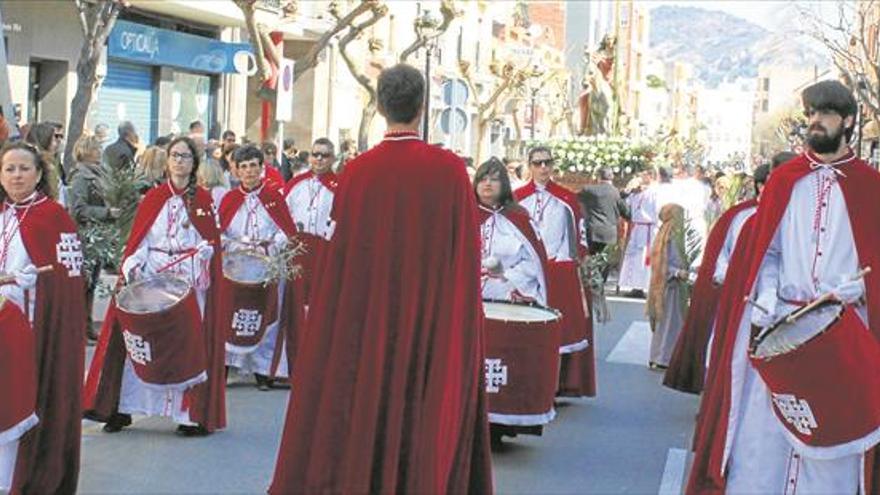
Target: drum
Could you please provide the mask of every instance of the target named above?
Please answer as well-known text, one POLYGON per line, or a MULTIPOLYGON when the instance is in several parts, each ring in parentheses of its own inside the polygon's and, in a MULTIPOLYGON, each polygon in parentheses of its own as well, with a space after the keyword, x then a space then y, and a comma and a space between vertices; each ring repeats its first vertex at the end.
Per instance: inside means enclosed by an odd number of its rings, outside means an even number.
POLYGON ((486 346, 485 371, 490 423, 523 426, 543 425, 550 422, 555 416, 553 405, 558 380, 560 358, 558 350, 560 313, 555 310, 535 305, 528 305, 497 301, 484 301, 486 346))
POLYGON ((584 295, 576 262, 570 261, 552 261, 548 263, 546 276, 548 289, 548 304, 561 312, 563 316, 560 325, 560 335, 559 352, 563 354, 578 352, 587 348, 592 342, 591 326, 587 319, 590 315, 586 307, 584 295))
POLYGON ((37 402, 37 376, 34 334, 25 315, 17 305, 0 297, 0 351, 0 388, 3 392, 4 402, 0 410, 0 445, 16 440, 38 421, 34 414, 37 402))
POLYGON ((257 349, 265 335, 267 326, 277 319, 277 306, 278 296, 276 283, 269 283, 269 258, 252 250, 239 250, 223 255, 223 273, 227 282, 224 286, 225 296, 223 319, 226 335, 226 350, 231 353, 244 354, 250 353, 257 349))
POLYGON ((206 367, 206 356, 201 317, 195 292, 188 280, 169 273, 162 273, 152 277, 134 282, 124 287, 116 296, 117 313, 126 350, 136 374, 147 386, 165 390, 184 390, 207 380, 206 367))
POLYGON ((880 345, 853 307, 829 300, 793 321, 783 319, 758 334, 750 348, 750 360, 770 391, 773 411, 795 449, 809 457, 828 459, 864 452, 880 441, 880 345))

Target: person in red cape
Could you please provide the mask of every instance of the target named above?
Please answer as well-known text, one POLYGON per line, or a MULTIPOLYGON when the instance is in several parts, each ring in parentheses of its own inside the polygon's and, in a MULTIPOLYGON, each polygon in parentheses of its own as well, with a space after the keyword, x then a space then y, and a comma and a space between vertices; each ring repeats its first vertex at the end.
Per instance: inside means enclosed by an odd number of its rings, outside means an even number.
POLYGON ((587 305, 587 297, 581 285, 578 269, 580 261, 587 256, 587 248, 585 226, 578 200, 575 194, 552 181, 554 162, 551 150, 542 146, 530 149, 528 158, 532 181, 515 192, 516 199, 528 211, 538 227, 549 260, 547 273, 548 293, 548 305, 562 313, 560 354, 562 354, 559 395, 576 397, 596 395, 595 346, 592 321, 587 305))
POLYGON ((206 435, 226 426, 224 353, 225 335, 219 329, 218 315, 222 311, 219 286, 222 282, 219 232, 210 192, 196 185, 199 160, 196 144, 188 137, 178 137, 169 144, 167 174, 169 180, 149 190, 138 208, 122 260, 122 277, 128 282, 148 278, 161 273, 170 273, 189 282, 197 295, 201 333, 206 359, 205 381, 189 385, 187 389, 160 390, 146 384, 134 370, 123 334, 115 300, 111 300, 86 381, 84 396, 86 417, 105 423, 104 432, 113 433, 130 424, 133 413, 171 417, 178 425, 177 433, 186 436, 206 435))
MULTIPOLYGON (((0 356, 0 370, 14 365, 13 372, 24 373, 10 388, 2 387, 4 398, 0 406, 0 490, 9 490, 11 494, 74 493, 77 487, 80 457, 80 399, 85 348, 85 283, 82 272, 83 256, 75 225, 62 206, 49 197, 49 168, 37 149, 27 143, 12 143, 0 150, 0 188, 2 239, 0 246, 0 271, 8 281, 0 287, 0 294, 5 300, 0 316, 0 333, 11 338, 15 333, 28 332, 32 342, 17 337, 21 351, 10 360, 0 356), (12 407, 12 421, 6 416, 8 407, 12 407), (12 465, 11 487, 7 486, 12 465)), ((8 377, 2 376, 0 382, 5 383, 8 377)))
POLYGON ((314 264, 326 246, 330 231, 331 211, 338 182, 337 176, 331 171, 335 158, 335 148, 333 142, 326 138, 318 138, 313 144, 309 159, 310 171, 296 176, 289 181, 285 189, 285 200, 292 216, 297 222, 298 239, 305 244, 306 252, 302 257, 304 290, 307 304, 309 291, 314 277, 314 264))
MULTIPOLYGON (((752 216, 757 207, 757 199, 750 199, 734 205, 721 215, 710 231, 692 292, 690 304, 684 326, 680 334, 664 377, 663 385, 683 392, 698 394, 702 391, 705 374, 706 354, 715 319, 718 300, 733 250, 745 221, 752 216)), ((771 169, 767 164, 755 168, 754 176, 756 197, 759 197, 771 169)))
POLYGON ((401 63, 380 73, 377 87, 379 112, 388 120, 384 141, 348 163, 339 185, 333 211, 336 230, 319 262, 306 333, 294 367, 293 390, 270 493, 492 493, 491 468, 483 373, 483 340, 479 277, 479 246, 475 199, 462 160, 450 152, 424 143, 418 133, 426 86, 420 71, 401 63))
MULTIPOLYGON (((246 145, 235 151, 235 159, 240 185, 225 195, 218 210, 225 253, 230 253, 239 250, 254 250, 266 256, 274 256, 286 247, 289 238, 296 234, 295 226, 281 194, 261 179, 264 166, 263 152, 254 145, 246 145)), ((237 368, 242 372, 251 372, 255 374, 257 385, 260 390, 269 390, 275 377, 288 377, 288 363, 285 351, 287 329, 281 326, 282 320, 287 321, 283 316, 288 309, 283 305, 286 283, 280 282, 275 293, 267 296, 276 299, 274 305, 276 318, 272 321, 262 323, 267 325, 262 339, 255 348, 244 349, 226 344, 226 365, 237 368)), ((225 284, 224 289, 227 298, 234 298, 235 294, 230 291, 232 284, 225 284)), ((224 298, 224 306, 233 306, 233 301, 224 298)), ((260 320, 270 317, 260 314, 260 320)), ((228 318, 223 321, 229 325, 228 318)), ((243 324, 238 327, 250 327, 243 324)), ((236 315, 229 315, 230 320, 236 315)), ((244 328, 245 332, 253 330, 244 328)))
POLYGON ((880 338, 880 276, 870 274, 860 281, 850 278, 862 267, 880 267, 880 218, 880 175, 852 153, 846 144, 853 131, 857 105, 851 93, 837 81, 823 81, 806 88, 801 96, 809 119, 808 151, 773 171, 762 195, 748 243, 737 246, 743 250, 735 256, 720 297, 717 328, 701 411, 695 432, 695 457, 686 492, 693 494, 736 492, 766 493, 792 490, 814 493, 877 493, 878 465, 874 440, 852 444, 863 451, 839 453, 818 460, 811 451, 796 450, 773 412, 769 390, 747 357, 752 327, 763 328, 822 293, 831 292, 838 300, 854 307, 874 336, 880 338))
POLYGON ((37 397, 36 369, 34 336, 27 318, 17 305, 0 296, 0 390, 5 390, 5 400, 0 406, 0 491, 8 491, 11 487, 20 438, 39 422, 35 412, 37 397))

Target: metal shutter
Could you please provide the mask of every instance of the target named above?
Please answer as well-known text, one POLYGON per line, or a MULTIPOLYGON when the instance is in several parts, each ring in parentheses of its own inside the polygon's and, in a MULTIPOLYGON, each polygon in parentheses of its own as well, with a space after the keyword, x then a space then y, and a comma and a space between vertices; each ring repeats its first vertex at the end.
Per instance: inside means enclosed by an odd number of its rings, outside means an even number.
POLYGON ((148 144, 153 142, 156 132, 155 92, 153 82, 153 67, 110 60, 108 64, 107 76, 99 90, 91 111, 91 127, 103 123, 110 126, 111 141, 116 139, 116 128, 121 121, 128 120, 134 124, 142 141, 148 144))

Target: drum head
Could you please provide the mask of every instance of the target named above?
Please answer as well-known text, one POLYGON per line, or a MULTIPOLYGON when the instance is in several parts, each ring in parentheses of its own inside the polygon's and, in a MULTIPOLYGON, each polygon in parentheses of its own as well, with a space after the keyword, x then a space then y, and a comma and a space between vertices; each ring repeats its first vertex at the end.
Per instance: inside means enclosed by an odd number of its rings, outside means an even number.
POLYGON ((223 273, 226 278, 233 281, 246 284, 252 284, 265 283, 269 277, 269 258, 252 250, 239 250, 223 254, 223 273))
POLYGON ((838 302, 829 301, 804 314, 791 323, 787 323, 784 318, 775 324, 766 332, 761 334, 753 353, 753 357, 766 359, 793 351, 825 331, 839 318, 843 311, 844 306, 838 302))
POLYGON ((556 310, 535 305, 519 304, 509 302, 497 301, 483 301, 484 314, 487 319, 506 321, 514 321, 526 323, 533 323, 550 322, 558 320, 560 316, 556 310))
POLYGON ((124 287, 116 296, 116 304, 122 310, 131 314, 147 314, 161 312, 173 306, 183 299, 191 289, 191 284, 184 278, 168 273, 156 275, 150 278, 134 282, 124 287))

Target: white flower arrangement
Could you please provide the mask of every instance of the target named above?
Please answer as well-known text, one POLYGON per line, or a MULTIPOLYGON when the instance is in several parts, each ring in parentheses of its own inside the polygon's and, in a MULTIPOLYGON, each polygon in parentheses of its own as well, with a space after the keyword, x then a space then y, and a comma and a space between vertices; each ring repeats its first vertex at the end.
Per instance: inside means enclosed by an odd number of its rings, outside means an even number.
POLYGON ((631 141, 627 138, 616 136, 597 135, 593 136, 580 136, 564 139, 555 139, 545 142, 527 142, 528 147, 543 145, 550 148, 556 160, 556 169, 563 174, 574 174, 594 177, 601 167, 610 167, 617 175, 619 180, 627 180, 631 176, 651 166, 652 148, 649 144, 631 141))

